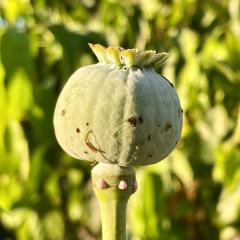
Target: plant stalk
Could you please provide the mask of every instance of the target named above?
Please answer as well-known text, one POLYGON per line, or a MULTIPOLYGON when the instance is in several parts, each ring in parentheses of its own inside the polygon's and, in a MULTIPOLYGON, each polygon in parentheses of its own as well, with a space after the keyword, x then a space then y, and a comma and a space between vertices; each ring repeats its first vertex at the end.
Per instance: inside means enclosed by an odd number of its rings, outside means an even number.
POLYGON ((102 226, 102 240, 126 240, 126 215, 127 203, 131 195, 135 190, 134 183, 135 185, 135 172, 132 167, 122 167, 116 164, 110 164, 100 163, 92 169, 92 178, 93 188, 96 195, 98 199, 100 206, 102 226), (121 183, 125 182, 126 185, 122 184, 121 186, 120 181, 121 183), (103 180, 106 185, 98 183, 103 183, 103 180))

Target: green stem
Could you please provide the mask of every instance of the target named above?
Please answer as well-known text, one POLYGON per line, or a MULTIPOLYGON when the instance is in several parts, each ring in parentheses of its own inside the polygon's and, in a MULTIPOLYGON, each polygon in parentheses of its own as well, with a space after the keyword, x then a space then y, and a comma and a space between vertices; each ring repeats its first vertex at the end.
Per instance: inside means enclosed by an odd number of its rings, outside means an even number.
POLYGON ((126 213, 127 203, 129 198, 134 191, 135 175, 133 168, 129 167, 122 167, 116 164, 108 164, 100 163, 94 167, 92 171, 92 178, 93 188, 96 195, 99 201, 101 213, 102 227, 102 240, 126 240, 126 213), (126 189, 119 189, 119 185, 120 181, 124 181, 127 185, 126 189), (104 188, 99 188, 99 181, 101 182, 103 179, 106 184, 104 188))

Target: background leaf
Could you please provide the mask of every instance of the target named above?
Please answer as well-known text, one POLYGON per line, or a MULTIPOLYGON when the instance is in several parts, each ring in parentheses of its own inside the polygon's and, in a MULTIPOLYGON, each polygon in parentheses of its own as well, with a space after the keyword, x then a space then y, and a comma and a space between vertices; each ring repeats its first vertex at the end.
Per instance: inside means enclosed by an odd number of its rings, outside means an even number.
POLYGON ((198 239, 211 240, 237 240, 240 236, 240 203, 239 199, 240 161, 240 93, 240 21, 239 0, 221 1, 194 0, 158 1, 119 1, 111 0, 53 1, 5 0, 0 2, 0 238, 4 240, 82 239, 87 240, 100 239, 101 232, 98 204, 91 188, 90 175, 91 166, 85 162, 72 159, 63 152, 56 142, 52 123, 55 104, 60 91, 71 74, 79 67, 97 62, 88 46, 89 42, 128 48, 151 49, 170 52, 170 59, 157 71, 173 82, 180 97, 184 113, 184 123, 182 135, 175 151, 165 160, 152 166, 137 168, 139 189, 131 198, 129 207, 128 238, 132 240, 194 240, 198 239))

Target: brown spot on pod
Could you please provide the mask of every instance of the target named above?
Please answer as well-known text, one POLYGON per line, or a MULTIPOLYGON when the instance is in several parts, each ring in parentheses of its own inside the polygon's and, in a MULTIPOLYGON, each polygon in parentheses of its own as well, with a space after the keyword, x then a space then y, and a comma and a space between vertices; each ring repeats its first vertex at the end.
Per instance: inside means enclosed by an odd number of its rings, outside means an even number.
POLYGON ((127 120, 130 124, 132 127, 136 127, 137 125, 137 118, 133 116, 133 117, 128 118, 127 120))
POLYGON ((164 130, 167 131, 172 127, 172 124, 168 122, 165 124, 164 130))
POLYGON ((151 154, 149 154, 149 157, 153 157, 153 155, 151 154))
POLYGON ((80 133, 80 129, 78 128, 76 128, 76 132, 79 133, 80 133))
POLYGON ((139 118, 139 122, 141 125, 144 121, 141 115, 139 118))
POLYGON ((86 154, 88 154, 88 152, 86 151, 83 152, 86 154))
POLYGON ((65 110, 61 110, 63 111, 61 113, 63 117, 65 114, 65 110))
POLYGON ((149 134, 147 138, 148 141, 151 141, 151 134, 149 134))
POLYGON ((87 121, 86 126, 89 126, 89 123, 87 121))

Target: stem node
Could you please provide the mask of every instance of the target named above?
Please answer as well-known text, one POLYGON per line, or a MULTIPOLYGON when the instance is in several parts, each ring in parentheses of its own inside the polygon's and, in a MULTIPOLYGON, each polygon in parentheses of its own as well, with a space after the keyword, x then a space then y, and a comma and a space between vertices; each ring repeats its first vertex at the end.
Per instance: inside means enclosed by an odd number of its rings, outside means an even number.
POLYGON ((98 163, 92 170, 92 179, 93 189, 98 199, 100 206, 102 225, 102 240, 126 240, 126 213, 127 203, 131 195, 135 192, 136 186, 136 181, 135 172, 132 167, 124 167, 114 164, 98 163), (107 187, 103 188, 99 188, 99 182, 105 182, 107 187))

